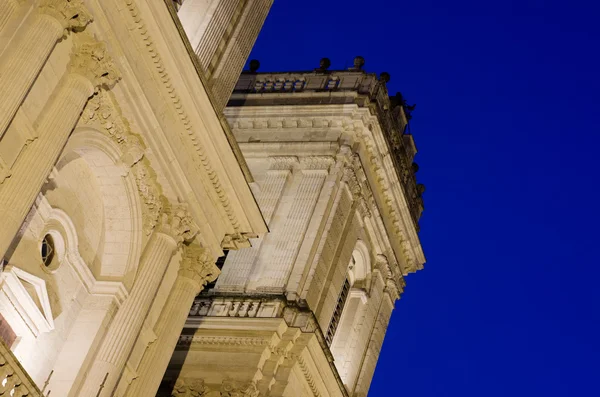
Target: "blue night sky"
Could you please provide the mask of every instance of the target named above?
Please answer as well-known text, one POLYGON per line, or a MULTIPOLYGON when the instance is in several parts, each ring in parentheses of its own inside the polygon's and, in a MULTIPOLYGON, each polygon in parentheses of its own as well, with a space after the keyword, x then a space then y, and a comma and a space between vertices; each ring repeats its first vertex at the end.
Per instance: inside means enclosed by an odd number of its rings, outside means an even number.
POLYGON ((366 57, 365 70, 391 73, 390 92, 401 91, 410 103, 418 104, 410 127, 418 145, 419 181, 427 186, 420 235, 427 259, 425 270, 407 277, 407 287, 393 314, 369 397, 386 396, 431 397, 600 396, 600 323, 598 314, 600 270, 597 252, 600 221, 597 160, 600 141, 600 52, 600 6, 571 2, 536 1, 348 0, 277 0, 251 57, 261 60, 261 71, 307 70, 318 66, 320 57, 330 57, 333 69, 349 67, 355 54, 366 57))

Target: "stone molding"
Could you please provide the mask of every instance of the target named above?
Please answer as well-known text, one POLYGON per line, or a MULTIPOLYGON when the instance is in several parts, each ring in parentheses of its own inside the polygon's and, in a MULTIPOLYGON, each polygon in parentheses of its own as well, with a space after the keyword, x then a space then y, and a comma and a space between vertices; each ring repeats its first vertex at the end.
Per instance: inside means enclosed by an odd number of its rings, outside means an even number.
POLYGON ((308 156, 300 158, 300 162, 299 167, 303 170, 320 170, 329 171, 330 167, 335 164, 335 159, 330 156, 308 156))
POLYGON ((39 6, 39 13, 51 16, 53 18, 61 24, 66 34, 68 30, 83 30, 93 19, 91 14, 84 5, 82 0, 42 0, 39 6))
POLYGON ((205 385, 205 381, 203 379, 193 378, 179 378, 175 383, 171 396, 174 397, 259 397, 259 392, 256 386, 255 382, 242 382, 229 379, 222 380, 220 390, 212 390, 205 385))
POLYGON ((270 166, 270 170, 290 170, 299 164, 298 157, 294 156, 269 156, 270 166))
POLYGON ((189 141, 194 149, 200 160, 201 165, 209 179, 224 210, 234 230, 239 233, 241 226, 222 184, 219 177, 207 155, 206 150, 199 142, 196 131, 197 130, 192 123, 180 97, 172 83, 171 78, 157 49, 153 39, 148 30, 135 0, 124 0, 125 7, 129 13, 130 22, 132 26, 131 30, 135 30, 141 37, 141 41, 151 58, 160 81, 167 92, 176 113, 187 133, 189 141))
POLYGON ((225 336, 219 337, 195 335, 180 335, 178 342, 178 346, 190 346, 193 344, 207 345, 242 346, 271 346, 271 341, 263 338, 243 337, 233 337, 225 336))
MULTIPOLYGON (((403 275, 420 270, 425 260, 417 234, 417 230, 412 217, 409 204, 410 199, 403 190, 401 177, 395 172, 399 182, 399 186, 389 179, 394 177, 385 170, 394 168, 391 158, 387 158, 387 163, 382 154, 388 151, 383 133, 379 130, 381 137, 376 137, 373 126, 378 124, 377 116, 371 114, 369 110, 364 108, 353 109, 349 112, 347 107, 340 106, 340 116, 320 115, 313 115, 315 106, 296 106, 294 110, 296 114, 285 117, 288 121, 287 129, 300 128, 332 128, 348 134, 357 142, 361 142, 366 152, 364 158, 365 164, 375 176, 376 185, 370 188, 381 191, 382 202, 387 213, 385 215, 392 227, 393 239, 399 241, 399 245, 407 263, 402 269, 403 275), (297 122, 288 122, 296 119, 297 122)), ((269 109, 257 114, 253 106, 249 115, 244 114, 244 108, 236 108, 236 114, 225 112, 234 130, 241 131, 251 129, 262 130, 267 125, 276 124, 283 119, 281 115, 275 116, 269 109)), ((356 173, 359 169, 363 174, 361 159, 354 155, 349 161, 356 173)), ((376 202, 365 196, 371 207, 376 202)))

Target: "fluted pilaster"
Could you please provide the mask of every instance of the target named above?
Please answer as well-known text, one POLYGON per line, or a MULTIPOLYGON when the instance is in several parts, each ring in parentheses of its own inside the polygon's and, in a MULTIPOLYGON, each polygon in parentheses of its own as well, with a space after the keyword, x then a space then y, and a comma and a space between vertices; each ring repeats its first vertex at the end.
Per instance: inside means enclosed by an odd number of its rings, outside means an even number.
POLYGON ((2 0, 0 3, 0 33, 5 25, 12 17, 14 13, 19 7, 24 0, 2 0))
MULTIPOLYGON (((287 156, 280 156, 270 158, 272 169, 268 170, 265 181, 261 185, 260 193, 256 197, 265 221, 268 226, 280 200, 285 184, 291 173, 291 169, 298 161, 297 157, 287 156)), ((230 252, 227 259, 227 263, 217 285, 217 289, 230 290, 239 290, 243 289, 247 281, 253 266, 259 254, 264 238, 254 239, 251 248, 230 252)))
POLYGON ((214 261, 203 248, 194 245, 185 248, 184 254, 178 276, 159 318, 154 330, 158 338, 148 348, 143 357, 138 370, 138 376, 132 383, 125 395, 126 397, 155 396, 158 389, 186 320, 195 297, 203 288, 205 284, 215 280, 219 273, 219 269, 215 266, 214 261))
MULTIPOLYGON (((36 127, 39 138, 31 143, 13 166, 11 176, 0 185, 0 217, 2 224, 0 231, 0 256, 4 255, 21 225, 64 147, 88 99, 100 85, 113 85, 116 81, 118 74, 110 58, 107 54, 104 44, 88 38, 75 46, 67 73, 59 83, 46 107, 42 112, 36 127)), ((0 109, 0 117, 4 116, 0 109)), ((5 104, 4 99, 0 103, 5 104)))
POLYGON ((142 256, 136 278, 129 296, 117 313, 97 354, 96 359, 91 368, 84 384, 79 393, 80 397, 96 396, 100 397, 111 396, 152 303, 169 262, 179 244, 194 237, 198 230, 184 206, 180 205, 168 209, 161 217, 161 223, 153 233, 142 256))
POLYGON ((68 29, 82 29, 90 22, 91 16, 84 6, 82 0, 42 0, 36 12, 29 25, 24 28, 24 32, 19 39, 15 41, 7 51, 0 62, 0 108, 0 137, 3 135, 57 42, 68 29))
POLYGON ((302 174, 293 202, 283 226, 279 234, 273 255, 269 257, 261 287, 268 289, 283 289, 292 268, 301 243, 309 223, 325 180, 328 174, 328 167, 333 164, 333 159, 329 157, 310 157, 301 160, 302 174))

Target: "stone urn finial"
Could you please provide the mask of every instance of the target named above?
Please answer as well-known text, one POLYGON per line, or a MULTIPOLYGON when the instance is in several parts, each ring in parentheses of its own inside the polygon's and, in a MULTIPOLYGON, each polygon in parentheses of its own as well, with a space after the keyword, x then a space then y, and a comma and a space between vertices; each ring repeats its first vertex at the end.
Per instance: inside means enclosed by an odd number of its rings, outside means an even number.
POLYGON ((257 72, 260 67, 260 63, 258 60, 254 59, 252 59, 249 64, 250 71, 254 73, 257 72))
POLYGON ((325 71, 331 66, 331 62, 329 58, 322 58, 320 61, 318 71, 325 71))

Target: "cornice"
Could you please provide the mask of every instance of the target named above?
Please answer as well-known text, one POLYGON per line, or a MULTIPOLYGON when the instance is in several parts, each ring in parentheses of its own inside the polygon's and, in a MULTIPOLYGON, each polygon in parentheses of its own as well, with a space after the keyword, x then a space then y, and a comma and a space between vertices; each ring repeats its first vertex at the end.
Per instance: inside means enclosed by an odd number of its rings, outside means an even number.
MULTIPOLYGON (((252 129, 258 133, 269 130, 268 125, 282 125, 285 118, 287 127, 282 131, 291 130, 295 128, 321 131, 326 128, 335 128, 341 134, 346 134, 356 142, 360 142, 365 151, 364 155, 354 158, 352 166, 356 172, 363 167, 368 168, 376 185, 371 187, 380 197, 384 220, 398 247, 404 258, 402 269, 404 275, 421 269, 425 259, 413 219, 409 209, 407 193, 403 191, 402 184, 389 159, 388 151, 382 131, 378 128, 368 128, 368 126, 378 126, 377 117, 366 108, 360 108, 355 105, 326 105, 327 112, 317 106, 300 105, 287 107, 284 112, 277 106, 226 109, 226 113, 234 129, 234 133, 252 129)), ((371 198, 367 193, 365 200, 368 205, 371 198)), ((368 209, 370 205, 362 206, 362 210, 368 209)), ((252 142, 243 144, 251 147, 252 142)), ((304 144, 301 140, 298 145, 304 144)))
POLYGON ((210 159, 209 159, 205 149, 200 143, 196 133, 196 129, 191 120, 180 96, 173 84, 170 75, 142 17, 135 0, 124 0, 125 6, 129 14, 130 20, 145 46, 148 55, 152 60, 155 72, 158 76, 160 82, 167 93, 174 111, 186 132, 188 142, 198 156, 200 165, 206 174, 227 217, 232 227, 236 232, 240 232, 240 223, 234 211, 220 179, 210 159))

